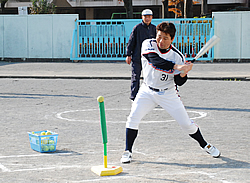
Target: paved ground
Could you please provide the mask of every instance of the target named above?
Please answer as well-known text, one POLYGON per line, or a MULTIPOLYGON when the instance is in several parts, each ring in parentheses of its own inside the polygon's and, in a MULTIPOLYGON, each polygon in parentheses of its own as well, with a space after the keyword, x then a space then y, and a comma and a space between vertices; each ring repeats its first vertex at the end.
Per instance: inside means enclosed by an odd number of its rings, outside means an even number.
POLYGON ((156 108, 144 118, 140 126, 139 135, 134 145, 133 163, 123 165, 119 161, 124 148, 125 136, 125 122, 130 110, 131 103, 128 99, 129 95, 129 86, 130 66, 120 63, 98 64, 88 63, 0 63, 0 77, 1 122, 0 181, 14 183, 19 182, 34 183, 54 182, 58 183, 75 182, 145 182, 212 183, 216 182, 223 183, 243 183, 250 182, 250 164, 249 129, 250 110, 249 103, 250 89, 249 76, 250 64, 195 64, 194 70, 190 72, 190 80, 180 88, 180 94, 190 116, 199 126, 206 140, 215 145, 222 153, 221 158, 216 159, 211 157, 200 148, 197 143, 181 130, 177 123, 166 113, 160 108, 156 108), (102 94, 105 98, 105 104, 108 134, 108 165, 123 166, 123 172, 117 176, 100 177, 91 172, 91 167, 103 164, 103 148, 101 136, 98 104, 96 98, 102 94), (56 153, 40 153, 32 150, 30 146, 27 131, 48 130, 59 133, 58 145, 56 153), (212 80, 221 76, 222 80, 212 80), (224 78, 237 78, 230 81, 224 78), (237 81, 241 78, 246 78, 245 81, 237 81), (61 79, 57 79, 59 75, 61 79))
MULTIPOLYGON (((22 62, 24 63, 16 62, 0 62, 0 78, 14 77, 25 78, 67 78, 72 79, 76 78, 83 79, 89 78, 88 79, 94 78, 99 79, 109 79, 113 78, 120 79, 130 79, 130 66, 124 63, 119 62, 115 63, 74 63, 66 62, 62 63, 54 62, 36 63, 22 62)), ((195 79, 225 79, 229 78, 233 79, 237 78, 245 80, 246 79, 250 80, 250 63, 221 63, 223 64, 215 63, 195 63, 192 72, 189 73, 189 77, 195 79)))

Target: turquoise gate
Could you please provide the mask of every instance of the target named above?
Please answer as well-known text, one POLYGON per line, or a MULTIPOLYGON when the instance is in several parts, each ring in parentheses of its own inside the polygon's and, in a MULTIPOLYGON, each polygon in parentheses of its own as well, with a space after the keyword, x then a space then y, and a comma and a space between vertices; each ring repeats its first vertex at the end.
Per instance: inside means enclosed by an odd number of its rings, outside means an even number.
MULTIPOLYGON (((87 60, 125 60, 126 54, 126 48, 130 33, 135 25, 141 22, 141 19, 124 19, 118 20, 76 20, 75 27, 73 34, 71 50, 70 54, 70 58, 72 61, 87 60)), ((181 19, 180 18, 176 19, 153 19, 152 23, 156 25, 164 21, 171 22, 175 24, 177 30, 173 45, 179 49, 185 56, 187 60, 192 60, 206 42, 213 36, 214 31, 214 26, 213 19, 209 18, 181 19)), ((197 60, 213 60, 213 48, 210 50, 197 60)))

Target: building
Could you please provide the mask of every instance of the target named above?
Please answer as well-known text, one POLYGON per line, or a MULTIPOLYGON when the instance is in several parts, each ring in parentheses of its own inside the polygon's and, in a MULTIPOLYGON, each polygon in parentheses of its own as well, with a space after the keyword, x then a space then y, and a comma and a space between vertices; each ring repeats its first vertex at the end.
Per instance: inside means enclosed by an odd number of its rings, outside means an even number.
MULTIPOLYGON (((125 13, 126 13, 124 6, 123 0, 49 0, 49 2, 53 2, 57 7, 56 13, 61 14, 79 14, 79 19, 112 19, 110 18, 118 19, 126 17, 125 13)), ((211 11, 225 11, 250 10, 249 0, 204 0, 207 1, 207 15, 211 15, 211 11)), ((140 13, 143 9, 148 8, 152 9, 154 13, 154 18, 162 18, 162 0, 133 0, 133 4, 134 18, 140 18, 140 13)), ((28 10, 32 5, 32 0, 8 0, 5 5, 5 9, 4 14, 20 14, 20 9, 23 10, 21 7, 27 7, 28 10), (18 12, 18 7, 20 8, 18 12)), ((169 0, 169 17, 173 18, 176 17, 183 17, 183 12, 184 0, 169 0)), ((202 0, 194 0, 193 3, 193 15, 199 17, 201 13, 202 0)))

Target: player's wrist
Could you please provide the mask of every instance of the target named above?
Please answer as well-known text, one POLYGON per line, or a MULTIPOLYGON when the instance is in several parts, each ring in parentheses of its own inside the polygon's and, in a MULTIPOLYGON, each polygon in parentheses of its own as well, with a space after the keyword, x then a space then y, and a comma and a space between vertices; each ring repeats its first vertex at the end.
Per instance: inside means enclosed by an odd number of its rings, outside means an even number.
POLYGON ((188 75, 185 73, 180 73, 180 77, 184 78, 185 77, 188 75))
POLYGON ((182 65, 175 64, 173 68, 175 70, 180 70, 180 66, 182 65))

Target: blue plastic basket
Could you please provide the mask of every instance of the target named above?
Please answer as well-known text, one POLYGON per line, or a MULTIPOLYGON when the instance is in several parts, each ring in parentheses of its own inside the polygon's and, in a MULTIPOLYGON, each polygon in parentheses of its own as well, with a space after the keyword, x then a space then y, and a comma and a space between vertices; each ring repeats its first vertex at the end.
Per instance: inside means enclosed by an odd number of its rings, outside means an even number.
POLYGON ((46 130, 47 131, 38 131, 28 132, 29 136, 29 138, 30 144, 32 149, 39 152, 52 152, 56 151, 56 147, 58 138, 58 134, 54 132, 46 130), (41 135, 42 132, 51 132, 51 134, 47 135, 41 135))

